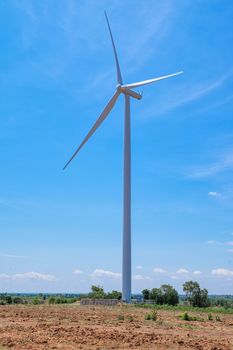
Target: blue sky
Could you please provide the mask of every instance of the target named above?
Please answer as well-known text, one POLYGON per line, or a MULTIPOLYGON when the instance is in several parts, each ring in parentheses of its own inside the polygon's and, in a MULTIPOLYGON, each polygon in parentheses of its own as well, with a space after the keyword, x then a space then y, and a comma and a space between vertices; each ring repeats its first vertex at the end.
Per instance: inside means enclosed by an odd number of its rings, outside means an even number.
POLYGON ((194 278, 211 293, 232 293, 233 281, 233 122, 232 118, 233 96, 233 71, 232 58, 233 26, 232 21, 233 3, 227 0, 131 1, 62 1, 11 0, 0 2, 1 19, 0 94, 0 138, 1 146, 0 227, 1 233, 0 256, 0 291, 57 292, 86 292, 92 284, 101 284, 107 289, 121 289, 122 212, 123 98, 119 98, 115 109, 65 173, 62 168, 98 116, 115 89, 115 69, 111 44, 103 12, 107 10, 116 44, 124 82, 133 82, 183 70, 185 74, 143 88, 143 100, 132 102, 132 201, 133 291, 156 287, 165 282, 173 284, 181 293, 183 281, 194 278))

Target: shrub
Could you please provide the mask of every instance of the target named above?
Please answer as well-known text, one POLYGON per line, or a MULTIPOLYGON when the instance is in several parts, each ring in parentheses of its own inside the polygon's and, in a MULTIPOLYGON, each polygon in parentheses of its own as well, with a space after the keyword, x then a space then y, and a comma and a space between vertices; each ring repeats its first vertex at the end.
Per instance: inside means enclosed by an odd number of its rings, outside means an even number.
POLYGON ((212 314, 210 312, 208 315, 208 319, 210 322, 213 318, 212 319, 212 314))
POLYGON ((154 310, 150 313, 147 313, 145 316, 145 320, 148 320, 157 321, 158 315, 156 310, 154 310))
POLYGON ((188 312, 184 312, 184 313, 180 315, 180 317, 182 320, 189 321, 190 319, 189 314, 188 316, 188 312))
POLYGON ((50 296, 48 301, 50 305, 51 304, 55 304, 56 299, 54 298, 56 297, 50 296))
POLYGON ((157 313, 156 309, 155 311, 154 309, 151 314, 151 320, 156 321, 158 316, 157 313))
POLYGON ((187 321, 197 321, 198 320, 197 317, 190 316, 187 311, 182 314, 180 316, 181 319, 187 321))
POLYGON ((41 302, 37 297, 33 299, 33 304, 36 305, 40 304, 41 302))
POLYGON ((221 322, 221 320, 219 316, 217 314, 216 319, 216 321, 221 322))
POLYGON ((12 303, 17 304, 23 304, 24 302, 25 301, 21 298, 19 297, 15 297, 13 298, 12 299, 12 303))

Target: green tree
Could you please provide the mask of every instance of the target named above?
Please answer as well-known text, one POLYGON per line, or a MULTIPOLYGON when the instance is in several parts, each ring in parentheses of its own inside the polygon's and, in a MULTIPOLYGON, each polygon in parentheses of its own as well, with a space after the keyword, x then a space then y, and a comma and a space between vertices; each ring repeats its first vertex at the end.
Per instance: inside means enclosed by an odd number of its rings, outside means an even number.
POLYGON ((56 300, 54 296, 50 296, 48 300, 49 304, 55 304, 56 300))
POLYGON ((177 305, 179 302, 179 298, 178 293, 172 286, 168 284, 165 284, 160 287, 163 297, 163 302, 164 304, 173 305, 177 305))
POLYGON ((12 304, 12 297, 10 295, 6 295, 5 299, 7 304, 12 304))
POLYGON ((88 296, 93 299, 102 299, 106 297, 106 295, 104 291, 103 287, 92 285, 91 290, 91 291, 88 296))
POLYGON ((186 298, 192 306, 197 307, 206 307, 210 305, 210 302, 208 298, 208 290, 204 288, 205 289, 201 289, 199 283, 191 280, 192 281, 188 281, 183 284, 183 290, 186 294, 186 298))
POLYGON ((143 289, 145 290, 142 290, 143 300, 146 301, 144 300, 149 300, 150 298, 150 291, 147 289, 143 289))
POLYGON ((113 292, 109 292, 106 297, 109 299, 116 299, 121 300, 122 298, 122 293, 118 291, 114 290, 111 291, 113 292))
POLYGON ((153 301, 157 304, 163 304, 164 302, 164 300, 161 288, 153 288, 150 293, 150 299, 155 300, 153 301))

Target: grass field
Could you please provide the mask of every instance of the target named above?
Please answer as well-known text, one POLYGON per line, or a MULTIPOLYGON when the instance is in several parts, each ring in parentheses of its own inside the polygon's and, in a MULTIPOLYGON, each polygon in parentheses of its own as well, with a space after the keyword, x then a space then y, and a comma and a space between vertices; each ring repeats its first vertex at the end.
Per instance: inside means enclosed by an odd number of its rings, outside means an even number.
POLYGON ((214 307, 209 307, 203 308, 193 307, 186 305, 179 305, 175 306, 165 305, 160 305, 142 304, 136 304, 135 307, 142 308, 155 308, 158 310, 182 311, 185 312, 185 311, 190 312, 194 312, 209 313, 232 314, 233 316, 233 310, 232 308, 214 307))

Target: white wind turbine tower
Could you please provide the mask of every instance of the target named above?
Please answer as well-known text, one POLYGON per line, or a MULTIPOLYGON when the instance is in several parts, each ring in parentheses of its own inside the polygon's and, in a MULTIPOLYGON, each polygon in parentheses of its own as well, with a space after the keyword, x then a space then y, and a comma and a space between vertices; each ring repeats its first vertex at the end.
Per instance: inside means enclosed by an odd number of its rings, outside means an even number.
POLYGON ((122 273, 122 300, 128 303, 131 301, 131 151, 130 118, 130 97, 134 98, 138 100, 142 98, 141 94, 131 89, 136 88, 148 84, 149 84, 174 76, 181 74, 183 72, 179 72, 168 75, 143 81, 130 84, 123 84, 118 58, 112 34, 110 26, 106 12, 105 13, 107 24, 111 39, 115 59, 117 78, 116 90, 114 94, 107 104, 97 120, 75 152, 63 168, 64 170, 90 138, 101 124, 107 117, 114 106, 120 94, 124 94, 125 102, 124 138, 124 180, 123 211, 123 250, 122 273))

